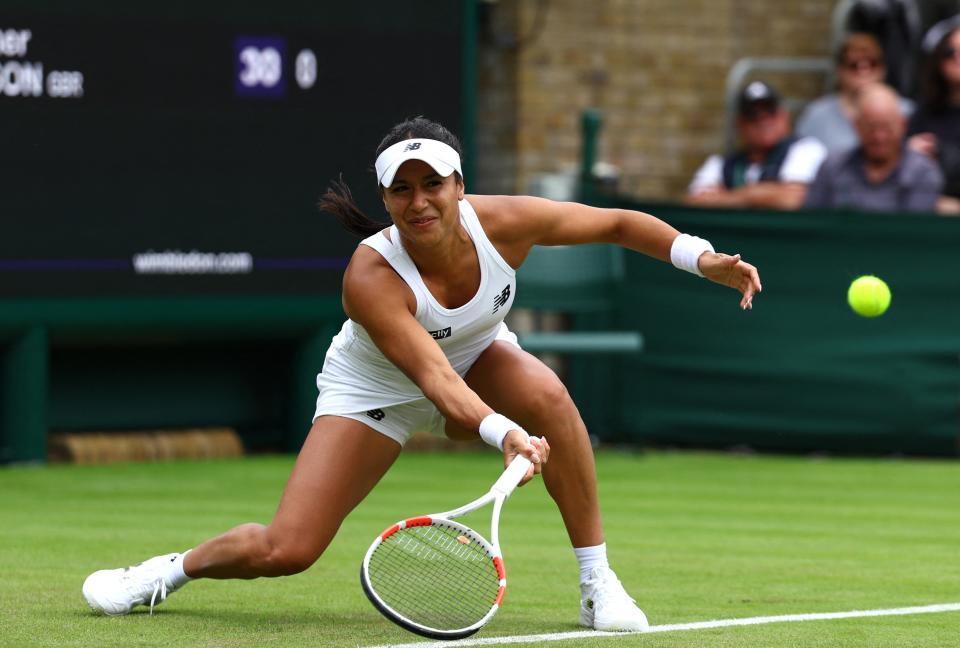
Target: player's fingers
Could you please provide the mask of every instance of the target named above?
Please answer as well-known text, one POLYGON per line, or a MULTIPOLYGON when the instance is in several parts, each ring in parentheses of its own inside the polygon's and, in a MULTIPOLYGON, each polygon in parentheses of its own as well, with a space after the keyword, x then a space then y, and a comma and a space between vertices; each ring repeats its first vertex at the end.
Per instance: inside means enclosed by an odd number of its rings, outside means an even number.
POLYGON ((544 455, 543 446, 541 440, 536 437, 530 437, 530 441, 528 443, 528 448, 530 448, 530 453, 525 456, 533 463, 534 472, 540 472, 540 467, 546 459, 544 455))
POLYGON ((538 437, 530 437, 523 453, 531 462, 524 477, 519 484, 521 486, 530 481, 537 474, 541 473, 543 464, 546 459, 546 455, 549 449, 544 440, 538 437))
POLYGON ((524 442, 511 446, 509 451, 505 448, 505 467, 509 465, 517 455, 521 455, 528 459, 534 468, 539 467, 543 460, 542 452, 538 446, 539 440, 535 437, 531 437, 524 442))
POLYGON ((504 439, 504 453, 505 467, 509 464, 516 455, 522 455, 535 464, 540 462, 542 458, 539 448, 532 442, 537 437, 529 437, 526 432, 520 430, 515 432, 511 431, 504 439))
POLYGON ((541 438, 541 463, 545 464, 548 460, 550 452, 550 448, 549 444, 545 438, 541 438))
POLYGON ((747 268, 747 277, 751 286, 753 287, 754 292, 758 293, 762 291, 762 284, 761 284, 758 271, 756 267, 749 264, 745 264, 747 268))
POLYGON ((537 437, 530 437, 528 441, 526 452, 524 454, 535 466, 541 463, 543 459, 543 455, 541 450, 540 439, 537 437))

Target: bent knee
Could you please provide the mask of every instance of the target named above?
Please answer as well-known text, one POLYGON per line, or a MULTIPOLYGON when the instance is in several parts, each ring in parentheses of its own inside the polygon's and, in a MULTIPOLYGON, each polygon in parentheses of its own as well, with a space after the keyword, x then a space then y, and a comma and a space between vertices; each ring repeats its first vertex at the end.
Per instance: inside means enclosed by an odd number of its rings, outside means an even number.
POLYGON ((289 537, 279 538, 273 537, 270 527, 265 527, 263 533, 263 540, 258 557, 258 571, 265 576, 286 576, 301 573, 313 565, 322 553, 324 547, 317 547, 309 543, 299 542, 289 537))
POLYGON ((544 371, 539 372, 535 380, 529 381, 525 401, 525 408, 527 412, 527 418, 540 422, 554 420, 558 417, 579 416, 575 405, 569 392, 564 384, 554 372, 544 367, 544 371))
POLYGON ((545 377, 539 380, 535 392, 535 403, 541 407, 548 409, 554 408, 558 406, 568 406, 573 404, 572 398, 564 383, 561 380, 553 371, 549 371, 545 377))
POLYGON ((319 557, 319 553, 304 551, 298 548, 278 548, 272 552, 267 558, 266 564, 269 570, 269 575, 274 576, 286 576, 300 573, 308 569, 319 557))

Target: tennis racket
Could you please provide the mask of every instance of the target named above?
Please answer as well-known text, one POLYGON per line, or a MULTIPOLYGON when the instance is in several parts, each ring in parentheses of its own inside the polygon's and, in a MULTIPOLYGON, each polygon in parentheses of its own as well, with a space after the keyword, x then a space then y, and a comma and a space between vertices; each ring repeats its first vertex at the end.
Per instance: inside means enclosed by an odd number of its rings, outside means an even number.
POLYGON ((491 619, 502 603, 506 587, 506 574, 499 542, 498 526, 502 505, 524 476, 531 462, 519 454, 484 496, 450 511, 401 520, 377 536, 366 553, 361 568, 361 585, 372 604, 386 617, 409 631, 434 639, 456 639, 472 635, 491 619), (493 501, 490 542, 474 530, 453 520, 484 506, 493 501))

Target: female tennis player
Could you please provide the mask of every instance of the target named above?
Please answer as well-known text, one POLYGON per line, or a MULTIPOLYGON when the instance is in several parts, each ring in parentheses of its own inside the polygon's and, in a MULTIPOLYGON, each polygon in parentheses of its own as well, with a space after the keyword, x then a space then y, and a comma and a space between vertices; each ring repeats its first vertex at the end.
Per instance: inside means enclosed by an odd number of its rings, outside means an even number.
POLYGON ((245 523, 188 551, 155 557, 131 568, 96 571, 87 578, 82 591, 93 610, 111 615, 127 614, 137 604, 154 605, 191 580, 293 575, 310 567, 326 549, 346 515, 365 497, 395 461, 409 435, 422 430, 442 430, 455 440, 480 437, 503 452, 505 465, 519 453, 533 461, 524 481, 539 472, 559 509, 580 566, 580 624, 602 630, 645 630, 648 621, 609 567, 599 506, 593 454, 585 425, 561 380, 539 360, 521 349, 503 322, 516 293, 515 272, 534 245, 564 245, 605 242, 621 245, 741 292, 740 307, 748 310, 761 286, 756 268, 735 255, 717 254, 707 241, 685 234, 647 213, 558 202, 532 197, 465 195, 458 140, 442 125, 420 117, 396 125, 378 146, 375 165, 378 190, 393 224, 377 223, 359 211, 346 185, 337 182, 323 197, 320 207, 364 239, 353 255, 344 276, 342 300, 348 319, 332 342, 317 380, 319 391, 316 414, 271 524, 245 523))

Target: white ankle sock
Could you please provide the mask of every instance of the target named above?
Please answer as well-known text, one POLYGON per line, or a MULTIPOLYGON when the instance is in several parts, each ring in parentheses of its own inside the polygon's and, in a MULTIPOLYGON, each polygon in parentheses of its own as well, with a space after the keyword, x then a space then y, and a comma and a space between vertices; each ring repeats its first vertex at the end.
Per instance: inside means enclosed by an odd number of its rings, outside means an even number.
POLYGON ((582 583, 587 580, 591 571, 595 568, 600 567, 609 567, 605 543, 599 545, 587 547, 574 548, 574 552, 579 563, 580 571, 580 582, 582 583))
POLYGON ((184 559, 191 550, 187 550, 176 557, 172 562, 166 575, 166 579, 169 587, 178 588, 193 579, 185 574, 183 566, 184 559))

